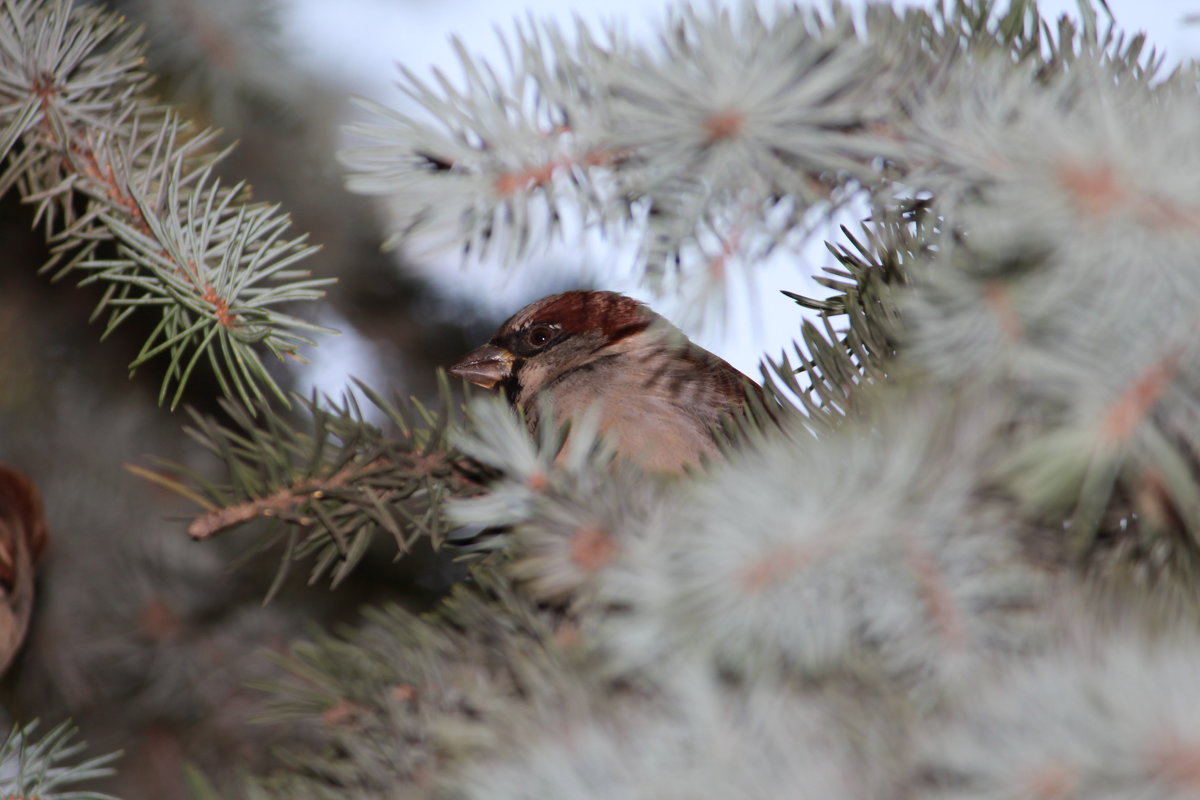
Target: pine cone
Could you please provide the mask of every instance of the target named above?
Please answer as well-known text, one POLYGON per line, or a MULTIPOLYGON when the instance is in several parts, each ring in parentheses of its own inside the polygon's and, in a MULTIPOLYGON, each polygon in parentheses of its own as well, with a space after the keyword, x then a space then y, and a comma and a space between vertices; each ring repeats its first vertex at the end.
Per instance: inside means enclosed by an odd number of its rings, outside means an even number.
POLYGON ((20 647, 29 626, 34 598, 34 565, 44 549, 47 541, 47 532, 40 497, 34 485, 21 473, 0 465, 0 676, 6 671, 20 647))

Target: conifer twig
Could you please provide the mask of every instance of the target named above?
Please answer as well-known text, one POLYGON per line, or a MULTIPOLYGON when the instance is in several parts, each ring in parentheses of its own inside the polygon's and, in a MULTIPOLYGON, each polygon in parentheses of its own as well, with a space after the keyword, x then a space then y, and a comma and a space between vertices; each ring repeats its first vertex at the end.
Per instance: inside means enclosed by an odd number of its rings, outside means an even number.
POLYGON ((34 722, 24 726, 15 726, 0 744, 0 796, 8 798, 44 798, 48 800, 115 800, 110 795, 67 788, 82 783, 111 775, 114 770, 110 767, 120 754, 118 753, 77 761, 85 746, 72 740, 76 732, 68 722, 58 725, 39 738, 33 739, 38 724, 34 722))
POLYGON ((95 314, 107 313, 106 336, 138 310, 156 312, 160 319, 130 369, 161 355, 169 359, 159 400, 175 406, 198 362, 207 360, 225 392, 246 402, 269 393, 287 402, 258 355, 261 347, 277 358, 297 358, 299 347, 314 344, 309 335, 331 331, 281 311, 280 305, 319 299, 330 279, 313 279, 294 265, 315 250, 301 237, 288 237, 289 220, 277 207, 251 202, 245 185, 223 187, 211 171, 223 154, 210 151, 216 133, 200 130, 150 99, 137 34, 116 16, 66 0, 11 0, 0 6, 0 194, 15 187, 44 229, 53 253, 44 268, 59 277, 84 270, 84 281, 104 287, 95 314))
POLYGON ((166 465, 188 477, 190 486, 156 472, 150 479, 201 501, 204 511, 189 522, 188 534, 201 541, 253 520, 268 520, 276 536, 289 541, 280 569, 282 577, 290 560, 316 556, 310 579, 315 580, 329 570, 335 585, 348 576, 375 534, 389 535, 400 553, 407 552, 418 538, 428 538, 434 547, 440 546, 451 527, 441 508, 446 498, 474 494, 481 490, 480 466, 469 463, 451 444, 448 435, 452 412, 448 386, 443 377, 441 407, 431 411, 416 401, 390 402, 359 385, 398 429, 386 431, 368 422, 356 402, 349 398, 339 404, 303 399, 298 403, 308 419, 300 423, 264 405, 252 412, 229 402, 225 405, 232 426, 194 413, 191 436, 221 460, 230 480, 226 485, 214 485, 187 469, 166 465))

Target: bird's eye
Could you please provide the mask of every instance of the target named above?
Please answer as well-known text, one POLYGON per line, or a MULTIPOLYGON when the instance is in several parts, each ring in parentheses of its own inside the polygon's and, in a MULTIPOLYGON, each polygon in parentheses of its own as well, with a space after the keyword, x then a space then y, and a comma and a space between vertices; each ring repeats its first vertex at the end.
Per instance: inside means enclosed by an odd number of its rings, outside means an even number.
POLYGON ((551 326, 546 324, 539 324, 531 327, 526 334, 526 340, 530 346, 539 347, 546 345, 553 337, 555 329, 551 326))

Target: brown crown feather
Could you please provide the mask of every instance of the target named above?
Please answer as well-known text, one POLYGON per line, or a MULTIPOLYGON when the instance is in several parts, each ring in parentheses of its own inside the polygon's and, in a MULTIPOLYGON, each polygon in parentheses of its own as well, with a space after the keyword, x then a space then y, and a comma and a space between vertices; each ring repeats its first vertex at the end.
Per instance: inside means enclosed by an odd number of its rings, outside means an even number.
POLYGON ((565 334, 579 333, 599 327, 608 342, 616 341, 645 329, 660 316, 641 303, 616 292, 575 290, 549 296, 521 310, 502 325, 493 341, 497 341, 509 333, 540 323, 552 324, 560 327, 565 334))

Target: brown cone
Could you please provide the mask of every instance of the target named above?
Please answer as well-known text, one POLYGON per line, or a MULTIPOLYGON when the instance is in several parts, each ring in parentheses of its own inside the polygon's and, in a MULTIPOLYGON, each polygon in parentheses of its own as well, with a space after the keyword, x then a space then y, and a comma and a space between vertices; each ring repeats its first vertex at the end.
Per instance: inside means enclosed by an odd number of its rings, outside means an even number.
POLYGON ((40 497, 35 486, 22 473, 0 465, 0 675, 6 671, 19 649, 28 629, 34 600, 34 564, 45 548, 47 533, 40 497))

